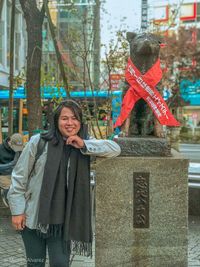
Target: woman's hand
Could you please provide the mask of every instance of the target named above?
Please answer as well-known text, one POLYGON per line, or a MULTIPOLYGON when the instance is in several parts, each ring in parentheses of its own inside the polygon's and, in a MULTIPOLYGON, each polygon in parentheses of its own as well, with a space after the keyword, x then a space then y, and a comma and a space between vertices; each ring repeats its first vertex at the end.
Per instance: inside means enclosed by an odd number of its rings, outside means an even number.
POLYGON ((71 136, 67 138, 66 144, 74 146, 75 148, 79 148, 79 149, 83 148, 85 144, 84 143, 83 139, 82 139, 77 135, 73 135, 75 136, 71 136))
POLYGON ((22 215, 16 215, 12 216, 12 223, 13 227, 17 230, 23 230, 25 228, 25 224, 26 220, 25 214, 20 214, 22 215))

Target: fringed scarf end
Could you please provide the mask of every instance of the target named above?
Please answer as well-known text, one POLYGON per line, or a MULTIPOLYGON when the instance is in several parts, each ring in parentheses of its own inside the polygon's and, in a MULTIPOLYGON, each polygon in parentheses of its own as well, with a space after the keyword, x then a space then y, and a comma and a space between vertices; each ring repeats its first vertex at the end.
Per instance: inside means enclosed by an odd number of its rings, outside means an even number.
POLYGON ((40 224, 40 222, 37 226, 36 232, 38 236, 42 238, 57 237, 61 237, 63 232, 63 224, 52 224, 54 225, 48 224, 40 224))
POLYGON ((71 253, 73 254, 80 255, 92 258, 92 242, 87 242, 75 241, 71 241, 71 253))

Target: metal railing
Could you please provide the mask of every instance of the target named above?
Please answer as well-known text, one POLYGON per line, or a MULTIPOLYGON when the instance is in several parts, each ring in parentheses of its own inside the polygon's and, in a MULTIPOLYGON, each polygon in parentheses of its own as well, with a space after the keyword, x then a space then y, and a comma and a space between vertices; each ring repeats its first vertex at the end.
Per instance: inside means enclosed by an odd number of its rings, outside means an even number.
POLYGON ((191 188, 200 189, 200 164, 196 163, 191 163, 189 164, 188 175, 188 184, 189 188, 191 188))

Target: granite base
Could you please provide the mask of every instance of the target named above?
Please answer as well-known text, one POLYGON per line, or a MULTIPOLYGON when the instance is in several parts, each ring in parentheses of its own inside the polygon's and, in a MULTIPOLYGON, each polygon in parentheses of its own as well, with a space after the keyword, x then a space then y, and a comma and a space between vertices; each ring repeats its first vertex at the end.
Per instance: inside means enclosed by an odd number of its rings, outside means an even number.
POLYGON ((102 267, 187 267, 187 241, 188 219, 188 179, 187 175, 188 167, 188 160, 182 158, 177 152, 170 157, 118 157, 114 159, 102 159, 97 162, 96 171, 96 251, 95 267, 102 267), (146 172, 150 174, 149 179, 149 228, 134 228, 133 224, 134 214, 134 205, 133 174, 136 172, 146 172))

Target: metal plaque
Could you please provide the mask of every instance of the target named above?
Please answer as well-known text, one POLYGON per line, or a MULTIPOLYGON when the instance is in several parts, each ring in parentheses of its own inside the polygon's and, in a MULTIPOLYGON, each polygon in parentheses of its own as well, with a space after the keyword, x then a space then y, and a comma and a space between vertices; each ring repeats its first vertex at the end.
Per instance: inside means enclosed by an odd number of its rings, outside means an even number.
POLYGON ((149 228, 149 178, 150 174, 149 173, 141 172, 134 172, 133 175, 133 190, 134 194, 133 201, 134 208, 133 217, 133 224, 134 228, 149 228))

